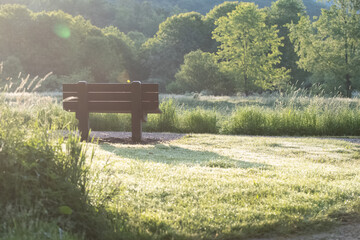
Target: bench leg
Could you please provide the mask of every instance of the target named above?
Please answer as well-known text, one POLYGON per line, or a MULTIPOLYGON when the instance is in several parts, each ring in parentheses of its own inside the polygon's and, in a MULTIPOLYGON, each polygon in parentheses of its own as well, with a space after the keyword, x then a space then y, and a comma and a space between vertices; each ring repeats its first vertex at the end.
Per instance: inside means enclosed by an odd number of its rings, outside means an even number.
POLYGON ((76 116, 79 122, 78 128, 81 135, 81 141, 88 141, 89 135, 89 114, 88 112, 84 112, 82 113, 77 113, 76 116))
POLYGON ((81 141, 88 141, 89 129, 89 122, 88 101, 88 90, 87 83, 83 81, 78 83, 78 104, 77 117, 79 121, 79 130, 81 134, 81 141))
POLYGON ((142 118, 138 116, 135 116, 139 114, 132 114, 132 141, 135 142, 141 142, 142 138, 142 118))
POLYGON ((132 116, 132 141, 135 142, 141 142, 142 136, 142 119, 143 115, 142 110, 141 89, 141 83, 139 82, 132 82, 131 86, 132 98, 132 112, 131 110, 132 116))

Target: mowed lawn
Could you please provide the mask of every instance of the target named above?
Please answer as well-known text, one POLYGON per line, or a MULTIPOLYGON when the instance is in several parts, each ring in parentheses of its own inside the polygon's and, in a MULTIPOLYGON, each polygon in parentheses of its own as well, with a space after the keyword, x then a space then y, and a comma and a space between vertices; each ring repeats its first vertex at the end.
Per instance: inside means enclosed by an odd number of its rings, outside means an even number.
POLYGON ((105 208, 116 215, 114 221, 118 227, 117 231, 130 232, 129 238, 144 239, 239 239, 271 235, 295 234, 304 232, 325 230, 343 221, 358 221, 360 214, 360 145, 339 139, 275 137, 261 137, 191 134, 170 142, 148 145, 114 144, 107 143, 97 145, 96 154, 98 158, 93 167, 101 171, 97 184, 102 181, 103 187, 100 195, 108 192, 110 200, 104 202, 105 208))

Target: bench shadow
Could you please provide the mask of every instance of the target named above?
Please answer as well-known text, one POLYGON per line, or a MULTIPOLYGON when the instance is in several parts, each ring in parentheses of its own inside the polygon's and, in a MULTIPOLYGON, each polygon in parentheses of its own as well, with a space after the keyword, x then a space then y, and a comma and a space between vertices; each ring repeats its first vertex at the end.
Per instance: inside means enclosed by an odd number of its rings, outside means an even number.
POLYGON ((187 149, 176 146, 165 144, 147 145, 147 148, 135 146, 137 145, 127 146, 116 146, 106 143, 98 144, 101 149, 112 153, 120 157, 134 159, 141 161, 148 162, 146 161, 175 165, 199 166, 218 168, 241 168, 245 169, 250 168, 255 168, 268 169, 272 167, 271 165, 258 163, 248 162, 232 158, 208 151, 200 151, 187 149))

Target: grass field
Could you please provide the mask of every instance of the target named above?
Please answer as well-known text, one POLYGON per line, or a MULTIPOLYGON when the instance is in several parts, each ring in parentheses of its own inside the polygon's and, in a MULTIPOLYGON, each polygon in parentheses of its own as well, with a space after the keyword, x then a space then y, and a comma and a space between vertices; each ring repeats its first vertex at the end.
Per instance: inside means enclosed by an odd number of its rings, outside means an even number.
MULTIPOLYGON (((257 130, 266 123, 278 123, 282 130, 293 129, 300 124, 311 136, 316 126, 343 135, 348 135, 342 130, 359 131, 359 99, 292 97, 201 97, 197 98, 176 96, 162 102, 163 115, 150 115, 148 124, 143 128, 148 131, 167 131, 178 130, 182 132, 209 131, 217 134, 201 134, 187 133, 183 138, 169 142, 144 145, 101 143, 81 144, 76 136, 66 139, 52 133, 76 126, 74 114, 65 112, 53 97, 25 93, 15 94, 0 94, 0 193, 0 239, 22 240, 55 239, 63 240, 102 239, 245 239, 270 235, 277 236, 291 234, 299 234, 326 230, 342 222, 356 222, 360 220, 360 145, 347 141, 326 137, 272 137, 239 135, 221 135, 221 130, 225 125, 233 129, 250 129, 257 130), (95 148, 95 156, 92 155, 91 148, 95 148)), ((125 130, 129 115, 95 115, 92 120, 110 128, 114 123, 125 130)))
MULTIPOLYGON (((129 239, 237 239, 274 234, 291 234, 328 229, 335 224, 345 220, 358 220, 360 212, 360 145, 336 139, 255 137, 214 135, 189 135, 172 142, 153 145, 138 145, 104 144, 98 145, 97 155, 111 160, 111 177, 106 179, 120 184, 119 191, 108 204, 107 208, 119 215, 115 221, 121 231, 129 233, 129 239)), ((98 160, 99 168, 103 168, 103 162, 98 160)))

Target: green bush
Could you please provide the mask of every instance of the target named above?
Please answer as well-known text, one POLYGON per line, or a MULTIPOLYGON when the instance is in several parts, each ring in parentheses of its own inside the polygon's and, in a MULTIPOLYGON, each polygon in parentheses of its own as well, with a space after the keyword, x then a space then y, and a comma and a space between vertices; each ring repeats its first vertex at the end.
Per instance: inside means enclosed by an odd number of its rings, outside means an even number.
MULTIPOLYGON (((253 96, 245 98, 239 97, 218 97, 197 95, 197 98, 171 95, 172 98, 166 98, 161 102, 160 107, 162 114, 148 114, 148 120, 143 126, 143 132, 171 132, 194 133, 212 133, 258 135, 281 136, 360 136, 360 102, 355 99, 351 100, 338 98, 312 97, 301 96, 297 93, 285 96, 253 96)), ((91 129, 95 131, 131 131, 131 114, 90 114, 91 129)), ((53 117, 52 122, 61 122, 60 113, 59 117, 53 117)))
POLYGON ((168 132, 178 132, 179 130, 179 120, 176 111, 177 108, 174 103, 172 99, 168 99, 170 100, 164 101, 162 102, 159 107, 162 112, 161 114, 151 115, 149 115, 148 122, 144 127, 144 131, 168 132))
POLYGON ((268 135, 285 136, 342 136, 349 135, 356 136, 360 135, 360 112, 358 109, 344 108, 345 109, 338 108, 321 110, 312 106, 309 106, 303 109, 299 109, 288 107, 277 109, 268 109, 257 107, 243 107, 239 108, 232 114, 228 120, 223 123, 221 132, 228 134, 268 135))
POLYGON ((216 112, 214 111, 205 110, 198 107, 196 109, 192 110, 185 111, 185 112, 186 113, 182 114, 181 123, 181 131, 189 133, 218 133, 217 120, 216 112))
POLYGON ((21 112, 19 107, 15 108, 1 99, 0 104, 0 170, 0 190, 1 194, 0 203, 0 222, 5 223, 7 229, 1 229, 5 232, 9 229, 24 231, 17 226, 27 223, 18 218, 16 223, 8 215, 14 216, 24 212, 33 212, 33 219, 43 222, 55 223, 66 232, 85 234, 87 239, 100 239, 109 229, 109 223, 105 216, 98 214, 99 210, 92 206, 87 188, 90 177, 90 171, 86 155, 88 150, 80 141, 79 136, 70 134, 66 140, 62 136, 58 137, 48 128, 58 120, 48 121, 46 110, 38 112, 35 107, 32 112, 25 108, 21 112), (12 209, 9 214, 8 208, 12 209))
POLYGON ((96 131, 131 131, 131 115, 129 114, 114 114, 106 113, 108 114, 100 113, 93 113, 95 114, 90 114, 90 128, 96 131))
POLYGON ((238 108, 231 116, 229 120, 224 123, 223 127, 222 132, 230 134, 241 134, 258 135, 263 133, 266 123, 266 116, 263 109, 256 107, 246 107, 244 108, 238 108))

